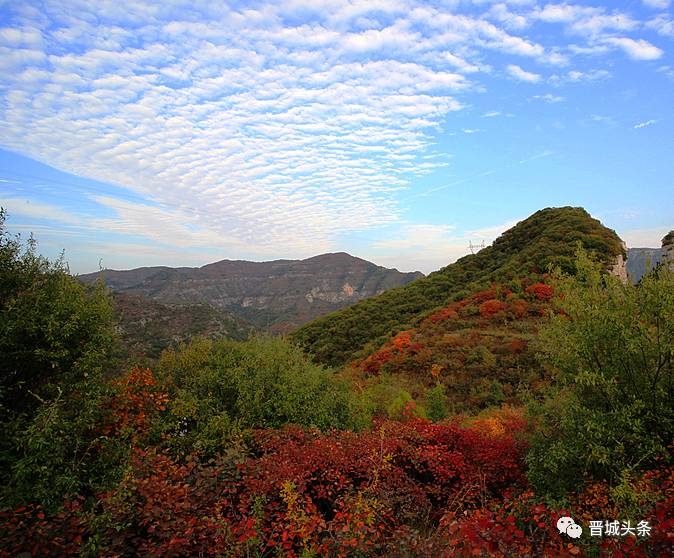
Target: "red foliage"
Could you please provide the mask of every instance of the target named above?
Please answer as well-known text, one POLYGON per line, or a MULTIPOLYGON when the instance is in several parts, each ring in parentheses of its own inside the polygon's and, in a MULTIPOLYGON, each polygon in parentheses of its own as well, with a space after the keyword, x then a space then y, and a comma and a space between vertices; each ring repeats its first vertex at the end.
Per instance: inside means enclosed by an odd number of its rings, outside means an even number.
POLYGON ((528 294, 534 296, 539 300, 544 301, 548 301, 552 299, 553 293, 553 287, 549 285, 542 283, 536 283, 527 287, 525 291, 528 294))
POLYGON ((527 315, 528 309, 528 304, 525 300, 519 299, 515 299, 511 304, 511 309, 514 314, 517 318, 522 318, 527 315))
POLYGON ((452 319, 456 319, 460 316, 454 307, 454 305, 449 306, 431 315, 426 319, 433 324, 443 321, 452 319))
POLYGON ((399 352, 402 352, 411 345, 411 338, 409 332, 401 332, 395 337, 393 339, 391 343, 394 349, 395 349, 399 352))
POLYGON ((511 341, 511 342, 509 346, 510 351, 516 354, 522 353, 526 348, 526 344, 522 339, 516 338, 511 341))
POLYGON ((137 438, 147 433, 150 427, 151 419, 157 412, 165 410, 169 398, 167 392, 159 385, 150 369, 135 367, 120 378, 112 382, 112 386, 115 390, 115 395, 111 400, 109 404, 111 412, 110 417, 102 429, 105 435, 114 435, 125 431, 131 433, 133 438, 137 438))
POLYGON ((632 537, 576 542, 563 538, 556 530, 556 520, 564 514, 582 518, 582 509, 551 510, 537 500, 524 481, 522 459, 525 448, 513 434, 526 427, 522 413, 507 408, 493 417, 462 426, 455 422, 435 423, 410 416, 405 422, 381 421, 373 429, 357 433, 345 431, 326 433, 294 427, 258 432, 251 456, 237 466, 220 459, 203 463, 189 456, 181 462, 162 452, 135 450, 131 469, 116 489, 98 497, 97 507, 84 514, 79 499, 67 504, 62 512, 47 517, 40 508, 31 506, 0 514, 0 558, 29 552, 34 556, 77 556, 86 537, 94 537, 100 556, 282 556, 292 558, 309 555, 325 557, 370 556, 504 557, 525 556, 560 557, 588 556, 601 549, 600 556, 671 556, 674 521, 672 473, 647 476, 646 481, 668 496, 657 504, 651 518, 652 536, 638 541, 632 537), (587 542, 601 545, 590 550, 587 542))
POLYGON ((482 303, 479 307, 479 312, 482 317, 488 317, 504 311, 508 308, 508 304, 502 301, 494 299, 490 299, 482 303))
POLYGON ((13 558, 27 552, 33 556, 74 556, 78 554, 85 532, 85 526, 80 499, 74 499, 65 502, 62 510, 48 516, 40 505, 28 505, 20 507, 10 512, 0 512, 0 558, 13 558))
POLYGON ((476 303, 481 303, 491 299, 495 299, 497 297, 497 293, 496 288, 478 292, 474 294, 469 298, 476 303))
POLYGON ((227 493, 226 470, 221 462, 211 462, 207 467, 190 458, 180 464, 167 455, 153 451, 135 450, 131 475, 127 476, 117 489, 103 496, 100 504, 107 519, 98 533, 107 544, 109 553, 116 556, 144 556, 155 557, 213 555, 232 536, 228 521, 223 513, 222 502, 227 493))

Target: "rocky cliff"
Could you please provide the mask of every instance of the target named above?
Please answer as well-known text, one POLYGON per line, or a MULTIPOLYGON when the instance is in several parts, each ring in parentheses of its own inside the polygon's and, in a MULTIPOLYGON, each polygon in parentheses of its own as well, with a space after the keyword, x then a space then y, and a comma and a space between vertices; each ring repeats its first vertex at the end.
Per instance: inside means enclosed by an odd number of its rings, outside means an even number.
POLYGON ((638 283, 641 278, 650 271, 660 262, 662 255, 662 250, 658 248, 628 248, 627 266, 627 270, 630 281, 634 284, 638 283))
POLYGON ((620 279, 623 284, 627 284, 628 280, 628 274, 627 263, 625 255, 627 255, 628 251, 625 243, 621 241, 622 252, 616 255, 612 264, 608 272, 616 276, 620 279))
POLYGON ((668 269, 674 270, 674 230, 671 230, 662 240, 662 246, 661 250, 662 254, 662 262, 670 268, 668 269))
POLYGON ((287 331, 315 318, 395 287, 400 287, 424 275, 419 272, 402 273, 394 269, 388 269, 345 253, 332 253, 301 260, 282 260, 259 262, 224 260, 198 268, 148 267, 125 271, 106 270, 101 272, 79 276, 82 281, 92 283, 102 274, 106 284, 116 292, 141 295, 163 304, 180 305, 203 303, 237 314, 260 328, 275 331, 287 331))

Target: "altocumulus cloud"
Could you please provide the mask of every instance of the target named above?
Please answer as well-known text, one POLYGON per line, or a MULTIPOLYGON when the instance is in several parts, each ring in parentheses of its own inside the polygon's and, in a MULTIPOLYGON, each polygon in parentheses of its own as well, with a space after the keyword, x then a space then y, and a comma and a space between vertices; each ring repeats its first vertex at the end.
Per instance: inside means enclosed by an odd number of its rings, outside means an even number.
POLYGON ((101 196, 91 198, 114 214, 114 218, 93 220, 89 224, 161 240, 167 232, 185 246, 277 247, 278 253, 312 253, 332 246, 340 234, 401 221, 396 195, 414 176, 429 173, 442 164, 426 157, 433 152, 433 133, 450 112, 461 110, 469 93, 482 89, 481 75, 492 74, 491 56, 516 79, 536 83, 560 66, 570 79, 600 70, 567 68, 581 50, 620 51, 637 60, 656 59, 661 52, 655 45, 624 35, 640 27, 631 17, 614 11, 565 4, 537 7, 536 2, 435 4, 410 0, 291 0, 287 2, 171 2, 49 0, 31 3, 12 1, 2 4, 4 27, 0 29, 0 145, 72 173, 128 188, 148 199, 148 207, 101 196), (532 25, 560 26, 557 38, 573 44, 539 44, 525 33, 532 25))

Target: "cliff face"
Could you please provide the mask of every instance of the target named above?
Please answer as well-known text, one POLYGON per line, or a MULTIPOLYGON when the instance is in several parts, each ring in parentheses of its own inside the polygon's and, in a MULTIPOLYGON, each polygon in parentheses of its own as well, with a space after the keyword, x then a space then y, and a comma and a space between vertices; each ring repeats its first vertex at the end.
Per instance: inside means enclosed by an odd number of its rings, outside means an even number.
POLYGON ((616 255, 612 265, 609 270, 609 273, 616 276, 620 279, 623 284, 627 284, 628 280, 628 274, 627 263, 626 258, 622 255, 628 253, 627 248, 624 242, 621 242, 623 253, 616 255))
POLYGON ((627 270, 630 281, 634 284, 638 283, 641 278, 650 271, 661 261, 662 255, 662 250, 658 248, 631 248, 628 250, 627 265, 627 270))
POLYGON ((326 254, 303 260, 280 260, 268 262, 256 262, 224 260, 198 268, 173 268, 165 267, 143 268, 126 271, 106 271, 80 276, 81 281, 94 282, 102 272, 106 284, 116 292, 138 294, 164 304, 181 305, 204 303, 239 315, 261 328, 277 331, 286 331, 329 312, 345 307, 394 287, 402 286, 423 275, 419 272, 401 273, 343 253, 326 254))
POLYGON ((670 268, 668 269, 674 270, 674 230, 671 230, 662 240, 662 262, 670 268))

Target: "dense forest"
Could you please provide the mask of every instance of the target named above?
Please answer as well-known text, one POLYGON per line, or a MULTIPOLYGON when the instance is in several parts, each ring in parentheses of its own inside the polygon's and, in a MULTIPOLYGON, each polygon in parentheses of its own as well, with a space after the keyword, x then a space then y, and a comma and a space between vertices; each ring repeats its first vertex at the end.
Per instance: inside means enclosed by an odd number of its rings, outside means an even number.
POLYGON ((605 272, 623 250, 619 237, 578 207, 541 210, 500 237, 493 245, 423 278, 305 325, 290 336, 211 339, 197 335, 166 347, 156 359, 120 338, 111 293, 101 284, 85 285, 69 274, 65 261, 50 261, 38 254, 36 243, 9 235, 0 216, 0 411, 5 428, 0 444, 0 556, 54 556, 405 557, 672 556, 674 539, 674 273, 663 264, 632 286, 605 272), (558 519, 571 516, 583 532, 559 532, 558 519))

